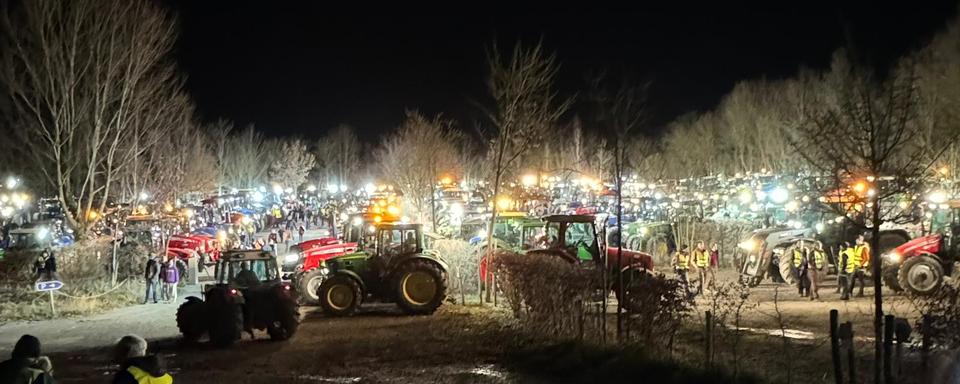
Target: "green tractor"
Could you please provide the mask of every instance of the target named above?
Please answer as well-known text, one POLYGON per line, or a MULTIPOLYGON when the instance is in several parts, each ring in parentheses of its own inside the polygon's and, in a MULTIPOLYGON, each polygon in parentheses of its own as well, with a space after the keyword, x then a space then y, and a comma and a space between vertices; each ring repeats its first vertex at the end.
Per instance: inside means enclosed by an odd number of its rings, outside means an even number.
POLYGON ((354 313, 362 303, 369 299, 386 302, 395 302, 406 314, 417 315, 432 314, 442 303, 446 295, 448 270, 446 263, 436 256, 424 252, 422 228, 420 224, 382 223, 376 227, 376 235, 372 241, 363 241, 356 252, 325 260, 322 270, 325 276, 317 291, 317 295, 324 313, 331 316, 348 316, 354 313))
POLYGON ((281 282, 276 259, 270 252, 257 250, 237 250, 224 253, 215 265, 216 284, 204 287, 204 300, 193 296, 187 297, 186 302, 179 307, 176 316, 178 328, 187 342, 196 342, 206 333, 215 346, 228 346, 238 340, 244 330, 253 335, 253 329, 266 330, 272 340, 284 340, 290 338, 296 331, 299 325, 298 305, 290 286, 281 282))

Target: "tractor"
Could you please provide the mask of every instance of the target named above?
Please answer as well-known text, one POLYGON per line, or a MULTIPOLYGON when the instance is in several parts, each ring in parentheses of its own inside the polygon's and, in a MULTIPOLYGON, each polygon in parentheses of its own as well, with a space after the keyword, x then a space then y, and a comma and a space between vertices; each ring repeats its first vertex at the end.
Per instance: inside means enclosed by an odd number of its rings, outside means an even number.
POLYGON ((638 282, 654 270, 653 257, 647 253, 619 248, 617 244, 603 244, 604 236, 597 231, 596 217, 592 215, 551 215, 543 218, 545 225, 545 233, 538 249, 528 251, 526 255, 530 257, 558 257, 568 262, 588 268, 605 268, 610 277, 608 286, 603 289, 604 292, 614 291, 619 300, 621 291, 618 285, 618 274, 622 274, 623 281, 628 282, 623 291, 629 291, 631 282, 638 282))
POLYGON ((945 276, 950 276, 953 271, 955 262, 960 261, 960 241, 956 241, 960 233, 960 201, 949 201, 949 210, 944 209, 937 213, 945 213, 947 217, 940 221, 932 220, 931 225, 932 233, 917 238, 903 244, 890 251, 881 254, 886 285, 896 291, 906 290, 913 294, 920 295, 928 295, 937 291, 943 283, 945 276))
MULTIPOLYGON (((792 255, 796 247, 806 247, 817 241, 821 241, 831 263, 835 264, 841 243, 854 241, 861 232, 854 225, 835 224, 829 225, 820 224, 813 228, 779 226, 761 229, 754 231, 738 244, 742 264, 741 269, 741 282, 750 286, 758 286, 768 275, 774 282, 795 284, 796 270, 792 258, 783 255, 792 255)), ((909 241, 910 236, 906 230, 898 228, 880 230, 879 251, 873 254, 881 254, 909 241)))
POLYGON ((276 260, 270 252, 258 250, 233 250, 223 254, 215 265, 215 284, 204 287, 204 300, 191 295, 178 309, 176 316, 177 325, 185 340, 193 343, 207 333, 211 342, 218 346, 228 346, 238 340, 244 330, 253 335, 253 329, 266 330, 272 340, 286 340, 295 333, 299 325, 298 305, 290 286, 281 282, 276 260))
POLYGON ((436 256, 424 252, 421 224, 381 223, 375 227, 375 237, 364 237, 357 252, 331 258, 325 261, 321 269, 325 277, 316 292, 324 313, 331 316, 348 316, 354 313, 362 303, 371 300, 396 303, 405 313, 413 315, 432 314, 442 303, 446 295, 448 270, 446 263, 436 256))

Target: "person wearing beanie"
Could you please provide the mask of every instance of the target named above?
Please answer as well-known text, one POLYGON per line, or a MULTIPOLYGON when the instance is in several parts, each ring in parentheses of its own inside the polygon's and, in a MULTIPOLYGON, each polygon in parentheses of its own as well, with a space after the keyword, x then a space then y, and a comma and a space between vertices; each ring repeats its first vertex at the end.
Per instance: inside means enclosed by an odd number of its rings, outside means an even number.
POLYGON ((120 368, 114 376, 112 383, 117 384, 173 384, 173 379, 164 369, 162 362, 157 355, 147 355, 147 342, 141 337, 134 335, 127 335, 120 339, 115 346, 114 355, 115 361, 120 364, 120 368))
POLYGON ((54 382, 52 375, 52 365, 47 357, 41 355, 40 340, 31 335, 23 335, 16 344, 9 360, 0 362, 0 383, 21 384, 53 384, 54 382))

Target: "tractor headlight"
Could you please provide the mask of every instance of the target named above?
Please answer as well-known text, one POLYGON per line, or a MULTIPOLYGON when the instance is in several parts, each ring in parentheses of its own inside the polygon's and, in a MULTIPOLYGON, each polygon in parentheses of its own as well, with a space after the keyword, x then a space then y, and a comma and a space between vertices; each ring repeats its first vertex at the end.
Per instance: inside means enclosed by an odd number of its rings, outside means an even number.
POLYGON ((319 270, 321 274, 325 275, 329 275, 330 271, 330 269, 326 267, 321 267, 319 270))
POLYGON ((299 260, 299 254, 295 253, 287 254, 284 258, 284 262, 287 263, 293 263, 299 260))
POLYGON ((886 261, 891 263, 898 264, 902 260, 902 256, 899 252, 895 251, 891 251, 891 252, 885 254, 881 257, 886 261))
POLYGON ((756 248, 757 244, 754 240, 747 240, 738 244, 738 247, 748 252, 752 251, 756 248))

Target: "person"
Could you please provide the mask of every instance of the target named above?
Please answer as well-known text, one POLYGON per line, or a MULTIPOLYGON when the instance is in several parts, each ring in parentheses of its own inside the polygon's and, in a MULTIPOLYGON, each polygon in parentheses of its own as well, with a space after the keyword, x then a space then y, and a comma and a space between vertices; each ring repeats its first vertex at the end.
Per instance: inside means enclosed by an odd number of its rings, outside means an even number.
POLYGON ((57 272, 57 266, 55 254, 51 251, 45 250, 46 257, 44 263, 43 268, 45 276, 45 280, 50 281, 55 280, 59 280, 57 272))
POLYGON ((865 237, 861 233, 856 240, 856 244, 853 250, 853 253, 855 264, 854 266, 856 269, 850 281, 852 293, 854 282, 859 281, 860 285, 859 291, 857 297, 864 297, 865 279, 865 271, 870 265, 870 245, 865 241, 865 237))
POLYGON ((115 362, 121 366, 112 379, 112 384, 136 384, 140 383, 163 384, 174 383, 171 375, 165 371, 161 359, 156 355, 147 355, 147 342, 141 337, 134 335, 127 335, 120 339, 115 346, 114 353, 115 362))
POLYGON ((163 278, 164 292, 164 301, 173 302, 177 300, 177 287, 180 277, 180 269, 177 264, 177 257, 171 257, 165 264, 164 273, 162 277, 163 278))
POLYGON ((713 268, 719 268, 719 247, 717 243, 713 243, 710 250, 710 267, 713 268))
POLYGON ((298 226, 299 242, 302 243, 304 238, 305 228, 303 224, 302 224, 298 226))
POLYGON ((147 260, 144 271, 146 290, 145 295, 144 304, 147 304, 152 296, 153 303, 157 303, 157 292, 159 283, 160 269, 159 263, 155 255, 151 255, 149 259, 147 260))
MULTIPOLYGON (((703 241, 699 241, 696 246, 693 252, 693 260, 697 270, 699 279, 698 280, 697 294, 701 294, 703 290, 708 275, 712 275, 712 272, 709 268, 709 253, 706 249, 703 241)), ((710 283, 712 285, 712 277, 710 283)))
POLYGON ((260 280, 256 273, 251 270, 249 265, 246 261, 241 264, 241 271, 235 276, 234 280, 235 284, 239 286, 248 288, 257 286, 260 284, 260 280))
POLYGON ((820 273, 826 265, 826 258, 822 243, 823 242, 817 241, 814 244, 813 249, 807 254, 807 272, 806 276, 808 280, 808 294, 811 300, 819 300, 819 292, 818 294, 820 273))
POLYGON ((688 246, 684 244, 680 248, 676 253, 671 263, 678 277, 683 285, 685 290, 689 291, 689 282, 687 274, 690 267, 690 257, 688 253, 688 246))
POLYGON ((41 356, 41 347, 39 339, 31 335, 22 335, 15 345, 11 354, 11 358, 0 363, 0 383, 9 384, 54 384, 52 365, 49 359, 45 356, 41 356))
POLYGON ((795 276, 797 283, 798 291, 801 297, 805 297, 809 294, 809 290, 807 274, 807 250, 802 241, 801 241, 798 246, 793 248, 792 255, 792 263, 795 269, 795 276))
POLYGON ((838 283, 842 290, 841 295, 841 300, 849 300, 851 288, 851 276, 855 270, 852 258, 853 249, 847 242, 843 242, 840 247, 838 270, 838 283))

